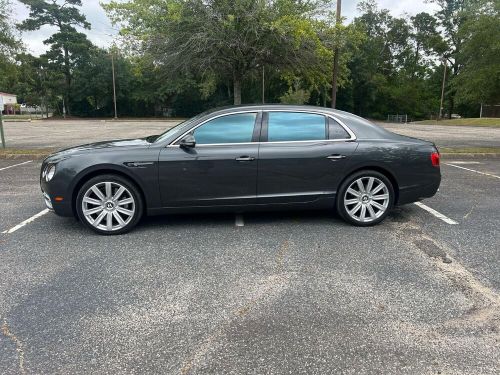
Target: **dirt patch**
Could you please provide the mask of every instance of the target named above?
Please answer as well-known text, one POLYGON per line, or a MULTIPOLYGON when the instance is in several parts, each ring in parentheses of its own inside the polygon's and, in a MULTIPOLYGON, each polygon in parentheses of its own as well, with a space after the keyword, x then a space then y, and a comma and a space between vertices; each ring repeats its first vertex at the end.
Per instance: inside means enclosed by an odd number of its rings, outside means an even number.
POLYGON ((443 339, 458 332, 473 332, 488 336, 493 335, 495 340, 500 341, 500 296, 490 287, 479 280, 456 259, 452 256, 455 252, 448 244, 440 242, 426 234, 417 223, 410 221, 401 223, 394 220, 395 232, 396 236, 412 242, 421 253, 429 258, 440 273, 446 277, 454 288, 459 291, 471 302, 472 306, 464 315, 449 321, 439 327, 429 327, 425 330, 430 336, 437 334, 443 335, 443 339))
POLYGON ((19 339, 14 333, 12 333, 6 319, 4 317, 3 322, 3 323, 1 327, 1 331, 3 335, 11 340, 14 344, 16 348, 16 352, 18 353, 19 369, 19 373, 23 375, 27 373, 26 372, 24 365, 24 350, 22 342, 19 339))
POLYGON ((431 258, 440 258, 445 263, 451 263, 451 260, 443 249, 442 249, 433 242, 429 240, 424 238, 425 239, 420 239, 413 242, 416 246, 431 258))

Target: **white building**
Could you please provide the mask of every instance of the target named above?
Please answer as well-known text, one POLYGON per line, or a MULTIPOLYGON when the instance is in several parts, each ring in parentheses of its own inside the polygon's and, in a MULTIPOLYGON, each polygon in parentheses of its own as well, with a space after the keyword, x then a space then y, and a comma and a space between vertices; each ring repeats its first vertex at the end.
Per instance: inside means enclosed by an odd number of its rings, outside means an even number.
POLYGON ((0 103, 3 103, 3 108, 0 108, 1 111, 3 109, 5 114, 15 113, 14 112, 15 108, 14 107, 17 103, 17 97, 16 95, 2 92, 0 92, 0 96, 2 100, 0 100, 0 103))

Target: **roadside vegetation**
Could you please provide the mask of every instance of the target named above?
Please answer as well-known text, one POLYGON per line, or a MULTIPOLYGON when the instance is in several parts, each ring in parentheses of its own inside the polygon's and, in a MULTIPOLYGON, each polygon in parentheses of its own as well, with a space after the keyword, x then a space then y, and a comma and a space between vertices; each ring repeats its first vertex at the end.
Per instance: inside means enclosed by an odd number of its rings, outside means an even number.
POLYGON ((45 148, 29 149, 7 148, 2 148, 0 151, 0 159, 15 159, 19 158, 30 157, 36 159, 42 159, 46 157, 57 150, 56 148, 45 148))
POLYGON ((495 127, 500 127, 500 118, 462 118, 458 119, 445 119, 437 121, 438 120, 425 120, 412 122, 412 124, 433 125, 442 125, 465 126, 472 126, 495 127))
POLYGON ((267 103, 287 103, 329 106, 331 101, 333 58, 335 49, 340 50, 337 108, 375 119, 384 119, 388 114, 403 113, 414 119, 434 117, 439 111, 444 62, 448 70, 445 91, 444 112, 447 116, 456 113, 470 117, 478 117, 480 103, 495 104, 500 103, 500 2, 493 0, 433 0, 439 7, 434 14, 422 12, 412 16, 393 16, 388 9, 381 9, 374 0, 359 1, 358 16, 338 26, 335 21, 335 0, 299 0, 134 0, 106 2, 103 6, 120 33, 112 47, 105 49, 92 45, 85 33, 91 26, 82 12, 80 0, 18 0, 30 9, 29 17, 18 24, 11 19, 13 0, 0 0, 0 91, 15 93, 22 104, 48 106, 61 115, 64 104, 67 115, 100 117, 113 115, 112 58, 115 66, 118 112, 120 116, 189 116, 211 107, 233 104, 262 102, 262 83, 267 103), (34 56, 26 52, 19 35, 21 30, 37 30, 49 26, 54 27, 55 33, 44 42, 47 48, 42 56, 34 56))

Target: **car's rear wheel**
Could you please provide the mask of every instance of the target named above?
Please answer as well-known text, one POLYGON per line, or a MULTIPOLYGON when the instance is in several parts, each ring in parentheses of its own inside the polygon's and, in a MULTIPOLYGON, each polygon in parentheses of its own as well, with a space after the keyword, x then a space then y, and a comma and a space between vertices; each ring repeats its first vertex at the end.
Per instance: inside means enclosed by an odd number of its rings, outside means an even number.
POLYGON ((142 215, 143 207, 141 196, 135 185, 128 180, 122 177, 114 175, 102 175, 93 178, 86 182, 80 189, 77 197, 76 206, 78 215, 80 219, 84 224, 98 233, 107 235, 116 234, 121 234, 130 231, 139 221, 142 215))
POLYGON ((384 220, 394 203, 394 189, 389 179, 379 172, 368 170, 355 173, 347 178, 341 185, 337 194, 337 210, 343 219, 348 222, 358 226, 369 226, 377 224, 384 220))

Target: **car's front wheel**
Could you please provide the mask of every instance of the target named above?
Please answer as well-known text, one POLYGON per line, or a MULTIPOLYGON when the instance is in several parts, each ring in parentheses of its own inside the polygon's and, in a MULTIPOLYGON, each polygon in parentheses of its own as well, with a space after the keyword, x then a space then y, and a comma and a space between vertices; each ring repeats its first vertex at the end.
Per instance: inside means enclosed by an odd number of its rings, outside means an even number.
POLYGON ((101 175, 93 178, 88 181, 80 188, 76 202, 76 207, 79 218, 84 224, 100 234, 110 235, 113 234, 121 234, 130 231, 139 221, 142 215, 143 207, 141 196, 135 185, 126 179, 122 177, 114 175, 101 175))
POLYGON ((379 172, 366 170, 355 173, 347 178, 341 185, 337 193, 337 210, 343 219, 348 222, 358 226, 368 226, 377 224, 384 220, 394 203, 394 189, 389 179, 379 172))

